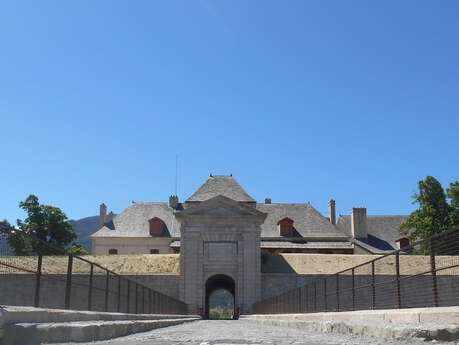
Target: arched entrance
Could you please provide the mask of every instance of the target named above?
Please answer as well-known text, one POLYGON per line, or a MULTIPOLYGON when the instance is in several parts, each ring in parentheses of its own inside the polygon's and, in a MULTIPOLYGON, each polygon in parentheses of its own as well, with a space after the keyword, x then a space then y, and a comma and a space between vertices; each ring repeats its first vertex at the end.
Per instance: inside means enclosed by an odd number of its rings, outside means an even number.
POLYGON ((231 318, 236 319, 238 315, 237 314, 235 294, 235 281, 231 277, 221 274, 220 274, 209 277, 205 286, 205 313, 204 315, 206 319, 215 318, 231 318), (225 313, 223 317, 216 317, 213 309, 211 313, 211 308, 215 308, 215 302, 225 308, 225 313))

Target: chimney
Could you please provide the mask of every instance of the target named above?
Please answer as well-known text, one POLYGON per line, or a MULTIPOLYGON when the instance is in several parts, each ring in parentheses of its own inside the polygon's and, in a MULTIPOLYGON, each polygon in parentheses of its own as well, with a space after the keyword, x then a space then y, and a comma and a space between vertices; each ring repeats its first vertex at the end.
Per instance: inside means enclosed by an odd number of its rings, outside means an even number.
POLYGON ((100 209, 99 222, 99 226, 102 227, 103 227, 106 221, 107 211, 107 206, 103 203, 101 204, 100 205, 100 209))
POLYGON ((331 199, 330 200, 328 206, 329 219, 331 224, 336 225, 336 204, 335 200, 331 199))
POLYGON ((265 198, 265 204, 271 204, 272 203, 271 198, 265 198))
POLYGON ((177 209, 177 208, 179 201, 178 196, 176 195, 171 195, 169 198, 169 207, 174 208, 172 209, 177 209))
POLYGON ((354 238, 367 238, 367 213, 366 208, 352 208, 351 217, 351 226, 352 234, 354 238))

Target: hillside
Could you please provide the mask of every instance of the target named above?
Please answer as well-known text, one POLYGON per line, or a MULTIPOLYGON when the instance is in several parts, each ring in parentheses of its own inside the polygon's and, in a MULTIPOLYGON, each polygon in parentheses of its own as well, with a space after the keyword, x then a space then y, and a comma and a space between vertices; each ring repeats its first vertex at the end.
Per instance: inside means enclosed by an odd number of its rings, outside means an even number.
POLYGON ((91 250, 91 246, 90 235, 95 232, 98 228, 99 224, 99 216, 90 216, 92 217, 87 217, 77 220, 70 220, 70 224, 71 223, 78 237, 77 238, 76 242, 81 244, 89 251, 91 250))

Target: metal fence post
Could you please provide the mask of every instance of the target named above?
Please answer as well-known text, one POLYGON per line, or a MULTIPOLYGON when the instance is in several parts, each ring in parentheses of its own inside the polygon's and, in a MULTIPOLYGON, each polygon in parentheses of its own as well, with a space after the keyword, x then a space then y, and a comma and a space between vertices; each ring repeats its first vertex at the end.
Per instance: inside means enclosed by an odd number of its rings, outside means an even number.
POLYGON ((73 258, 72 254, 71 256, 70 254, 68 257, 68 264, 66 281, 65 300, 65 309, 70 309, 71 288, 72 280, 73 259, 73 258))
POLYGON ((128 278, 127 283, 127 302, 126 313, 129 313, 130 311, 130 281, 128 278))
POLYGON ((135 283, 135 314, 138 314, 138 285, 139 284, 135 283))
POLYGON ((309 289, 309 285, 306 285, 306 297, 305 295, 306 303, 306 312, 309 312, 309 292, 308 294, 309 289))
POLYGON ((34 306, 37 307, 39 306, 40 300, 40 287, 41 283, 42 267, 42 255, 40 254, 39 253, 37 263, 36 278, 35 291, 34 306))
POLYGON ((120 312, 121 304, 121 276, 118 276, 118 288, 117 305, 117 312, 120 312))
POLYGON ((337 310, 339 313, 340 309, 340 292, 339 277, 339 273, 337 273, 336 276, 336 290, 337 306, 337 310))
POLYGON ((372 285, 371 283, 372 289, 372 309, 374 310, 376 306, 376 297, 375 280, 375 263, 373 260, 371 263, 372 285))
POLYGON ((431 273, 432 277, 432 284, 433 302, 435 307, 439 307, 438 296, 438 289, 437 280, 436 269, 435 254, 433 250, 432 241, 432 239, 430 239, 429 244, 431 273))
POLYGON ((162 306, 162 295, 158 293, 157 295, 158 311, 161 315, 163 313, 162 306))
POLYGON ((303 308, 304 302, 303 304, 304 296, 304 286, 299 289, 299 311, 300 313, 304 312, 304 306, 303 308))
POLYGON ((396 250, 395 255, 396 277, 396 283, 397 303, 397 308, 401 308, 402 306, 401 292, 400 281, 400 271, 399 252, 397 251, 396 250))
POLYGON ((318 311, 317 310, 317 286, 315 281, 314 284, 314 297, 313 295, 314 299, 314 312, 318 311))
POLYGON ((142 314, 145 314, 145 288, 146 287, 142 286, 142 314))
POLYGON ((105 302, 104 309, 106 313, 108 310, 108 306, 109 288, 109 271, 107 271, 106 276, 105 293, 105 302))
POLYGON ((292 312, 297 313, 298 311, 298 304, 299 306, 297 295, 297 288, 294 289, 292 293, 292 299, 293 305, 292 312))
POLYGON ((283 295, 280 295, 278 299, 278 308, 277 313, 282 313, 283 311, 283 295))
POLYGON ((352 299, 352 310, 355 310, 355 275, 354 268, 352 268, 352 299))
POLYGON ((327 284, 327 280, 325 277, 324 282, 324 304, 325 312, 327 312, 327 284))
POLYGON ((151 314, 152 312, 152 293, 151 289, 147 290, 149 291, 149 304, 148 313, 151 314))
POLYGON ((93 282, 93 278, 94 266, 91 262, 90 267, 89 283, 88 292, 88 310, 91 311, 92 309, 92 298, 93 282))

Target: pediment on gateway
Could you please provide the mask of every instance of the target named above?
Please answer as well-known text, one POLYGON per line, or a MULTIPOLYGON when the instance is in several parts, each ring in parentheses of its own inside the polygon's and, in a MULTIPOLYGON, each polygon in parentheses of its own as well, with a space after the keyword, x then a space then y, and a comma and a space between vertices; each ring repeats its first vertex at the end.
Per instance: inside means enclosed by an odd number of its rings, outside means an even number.
POLYGON ((224 196, 220 195, 205 201, 195 204, 190 205, 184 210, 175 214, 178 216, 197 215, 220 216, 224 217, 239 216, 246 216, 265 217, 266 214, 249 205, 243 203, 237 202, 224 196))
POLYGON ((216 208, 207 210, 207 211, 200 213, 204 213, 208 215, 221 216, 235 216, 243 214, 243 212, 239 212, 235 210, 226 208, 224 207, 218 207, 216 208))

